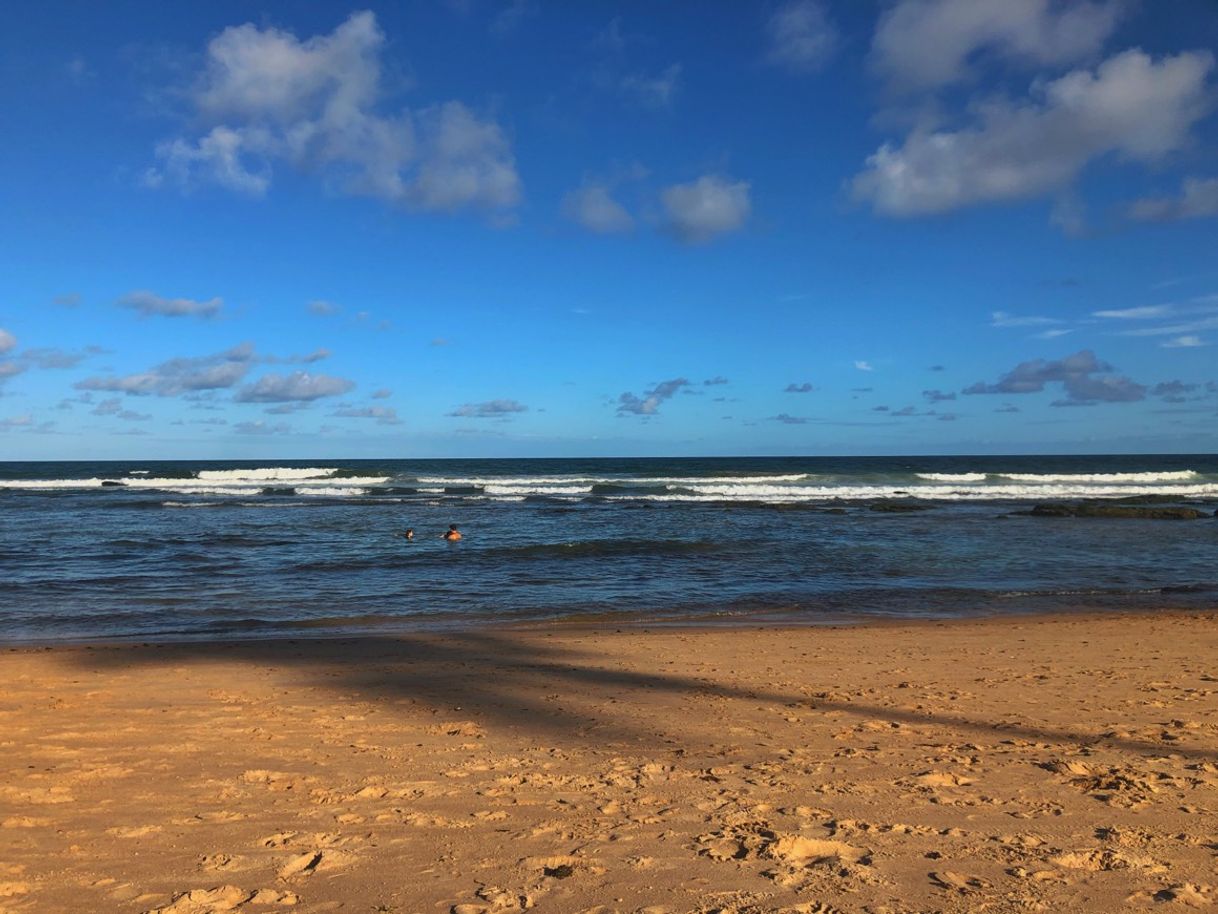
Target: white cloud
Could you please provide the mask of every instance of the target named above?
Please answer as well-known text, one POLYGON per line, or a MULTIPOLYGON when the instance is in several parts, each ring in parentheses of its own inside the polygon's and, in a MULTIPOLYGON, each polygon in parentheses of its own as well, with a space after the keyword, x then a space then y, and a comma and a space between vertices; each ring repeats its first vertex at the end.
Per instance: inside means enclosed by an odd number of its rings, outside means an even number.
POLYGON ((874 370, 873 366, 868 361, 862 360, 857 360, 853 362, 856 369, 861 371, 870 372, 874 370))
POLYGON ((1092 312, 1092 316, 1102 318, 1123 320, 1128 319, 1151 319, 1167 317, 1172 315, 1175 309, 1172 305, 1162 304, 1160 305, 1131 307, 1131 308, 1111 310, 1101 310, 1092 312))
POLYGON ((1145 398, 1147 388, 1126 377, 1115 375, 1113 366, 1099 360, 1091 350, 1082 350, 1059 360, 1037 359, 1021 363, 1005 374, 995 383, 978 382, 962 390, 965 395, 990 394, 1028 394, 1044 391, 1047 384, 1061 384, 1066 395, 1064 399, 1053 402, 1052 406, 1087 406, 1102 402, 1134 402, 1145 398))
POLYGON ((34 434, 53 434, 57 423, 53 421, 37 422, 29 413, 0 419, 0 431, 17 431, 34 434))
POLYGON ((673 185, 663 190, 661 201, 666 214, 668 227, 681 240, 691 243, 704 242, 742 227, 751 213, 750 184, 745 181, 736 181, 712 175, 704 175, 692 183, 673 185))
POLYGON ((468 403, 458 407, 447 415, 451 417, 466 418, 500 418, 513 414, 527 411, 528 407, 514 400, 506 399, 498 399, 479 403, 468 403))
POLYGON ((771 62, 795 71, 810 71, 818 68, 828 61, 837 42, 837 34, 822 5, 814 0, 793 0, 780 7, 767 21, 765 29, 770 45, 767 57, 771 62))
POLYGON ((103 351, 100 347, 90 346, 81 351, 71 351, 48 347, 28 349, 20 353, 19 359, 28 365, 42 369, 66 369, 74 367, 87 358, 103 351))
POLYGON ((144 173, 143 184, 154 189, 163 185, 166 175, 184 187, 190 185, 195 178, 202 177, 229 189, 255 196, 262 196, 270 186, 272 175, 269 161, 250 158, 252 154, 265 154, 272 143, 272 136, 267 130, 249 128, 243 131, 219 124, 194 142, 179 137, 157 145, 156 154, 164 163, 164 172, 152 167, 144 173))
POLYGON ((351 407, 343 407, 334 411, 331 415, 335 417, 354 418, 365 418, 377 420, 378 424, 391 425, 401 424, 395 409, 387 407, 365 407, 361 408, 351 407))
POLYGON ((135 290, 119 299, 118 304, 137 311, 143 317, 156 315, 170 317, 194 316, 203 317, 214 317, 221 309, 224 303, 220 297, 214 297, 206 301, 183 298, 169 299, 146 290, 135 290))
POLYGON ((590 231, 600 234, 606 234, 628 232, 634 228, 634 220, 624 207, 614 199, 606 186, 599 184, 587 184, 567 194, 563 201, 562 209, 565 216, 590 231))
POLYGON ((644 106, 656 108, 666 108, 671 106, 679 89, 682 68, 680 64, 674 64, 657 74, 651 75, 636 73, 623 77, 620 84, 622 90, 644 106))
POLYGON ((521 199, 521 185, 509 144, 501 128, 492 121, 481 121, 461 103, 453 101, 420 113, 421 153, 414 180, 405 188, 403 201, 423 209, 451 211, 467 206, 504 209, 515 206, 521 199))
POLYGON ((234 398, 237 402, 258 402, 271 403, 306 402, 330 396, 338 396, 355 388, 354 382, 340 377, 297 371, 288 375, 268 374, 261 377, 256 382, 241 389, 234 398))
POLYGON ((1211 295, 1203 295, 1181 302, 1093 312, 1093 316, 1121 321, 1157 321, 1149 326, 1135 324, 1133 329, 1118 330, 1119 335, 1135 337, 1174 337, 1159 344, 1164 348, 1191 348, 1209 345, 1197 334, 1202 331, 1218 330, 1218 297, 1211 295), (1158 323, 1168 319, 1171 323, 1158 323))
POLYGON ((117 392, 135 395, 176 396, 181 394, 230 388, 238 383, 246 374, 256 358, 252 345, 246 343, 216 354, 199 357, 184 357, 168 360, 145 372, 115 377, 89 377, 75 384, 75 389, 117 392))
POLYGON ((376 399, 384 399, 389 398, 392 394, 392 390, 387 388, 379 388, 371 393, 371 398, 376 399))
POLYGON ((129 421, 144 421, 150 419, 152 415, 140 413, 123 408, 121 399, 117 397, 100 401, 91 412, 95 416, 110 416, 129 421))
POLYGON ((327 316, 335 314, 339 311, 339 307, 334 303, 324 300, 313 300, 308 303, 307 310, 312 314, 320 316, 327 316))
POLYGON ((900 146, 885 144, 866 160, 866 169, 852 180, 853 196, 871 203, 876 211, 893 216, 913 216, 941 212, 972 205, 1028 198, 1066 187, 1090 161, 1108 154, 1143 163, 1153 163, 1188 143, 1190 129, 1211 107, 1206 81, 1214 60, 1208 51, 1185 52, 1156 61, 1136 48, 1108 58, 1094 70, 1078 69, 1050 82, 1033 85, 1033 97, 1018 104, 999 99, 974 106, 972 123, 957 130, 916 128, 900 146))
POLYGON ((17 346, 17 338, 10 332, 0 327, 0 354, 9 352, 17 346))
POLYGON ((1099 52, 1120 19, 1126 3, 1077 0, 1061 3, 1050 0, 901 0, 882 14, 872 44, 871 63, 893 92, 933 91, 971 76, 969 64, 987 53, 1009 62, 1037 68, 1075 63, 1099 52))
POLYGON ((691 383, 686 378, 682 377, 664 381, 659 383, 639 396, 629 392, 622 393, 618 399, 617 411, 619 415, 629 415, 651 416, 657 413, 660 405, 691 383))
POLYGON ((292 427, 285 423, 268 423, 262 420, 238 422, 232 427, 238 434, 249 435, 261 435, 284 434, 290 433, 292 427))
POLYGON ((1188 177, 1183 180, 1180 196, 1172 198, 1144 198, 1137 201, 1131 206, 1130 215, 1135 219, 1145 221, 1169 221, 1218 215, 1218 178, 1207 178, 1188 177))
POLYGON ((1209 314, 1199 313, 1194 317, 1186 317, 1171 324, 1152 327, 1142 327, 1131 330, 1121 331, 1121 335, 1141 337, 1177 335, 1195 333, 1199 331, 1218 329, 1218 314, 1209 314))
POLYGON ((993 311, 991 315, 991 326, 1001 328, 1025 327, 1058 324, 1062 323, 1060 319, 1042 316, 1024 316, 1014 315, 1004 311, 993 311))
POLYGON ((224 30, 207 45, 205 68, 189 95, 203 132, 171 139, 157 146, 158 166, 148 170, 145 183, 159 187, 167 178, 184 187, 207 181, 258 197, 270 188, 276 164, 285 163, 304 173, 317 175, 344 192, 426 210, 453 210, 467 206, 506 210, 520 202, 521 188, 510 143, 497 122, 480 118, 459 101, 450 101, 421 110, 382 111, 381 54, 385 39, 373 12, 356 12, 332 32, 302 40, 289 32, 247 24, 224 30))

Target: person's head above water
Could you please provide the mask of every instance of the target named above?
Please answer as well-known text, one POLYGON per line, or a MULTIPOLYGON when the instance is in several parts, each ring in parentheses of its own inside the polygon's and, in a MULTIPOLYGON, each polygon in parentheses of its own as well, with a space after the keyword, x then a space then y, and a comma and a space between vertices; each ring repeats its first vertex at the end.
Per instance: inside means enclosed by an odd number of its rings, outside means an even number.
POLYGON ((408 539, 412 539, 414 536, 414 528, 409 528, 405 531, 404 536, 408 539))
POLYGON ((452 531, 457 531, 457 525, 453 524, 449 524, 449 530, 452 531))

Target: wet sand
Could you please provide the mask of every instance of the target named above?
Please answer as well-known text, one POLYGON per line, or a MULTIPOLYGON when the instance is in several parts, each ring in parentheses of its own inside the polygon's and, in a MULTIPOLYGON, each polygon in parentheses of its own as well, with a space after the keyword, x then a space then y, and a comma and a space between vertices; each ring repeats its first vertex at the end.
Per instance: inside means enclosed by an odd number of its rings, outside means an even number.
POLYGON ((1177 911, 1218 910, 1218 615, 1212 612, 905 623, 794 629, 495 628, 425 637, 3 649, 0 655, 0 911, 195 914, 230 911, 458 912, 758 912, 1177 911))

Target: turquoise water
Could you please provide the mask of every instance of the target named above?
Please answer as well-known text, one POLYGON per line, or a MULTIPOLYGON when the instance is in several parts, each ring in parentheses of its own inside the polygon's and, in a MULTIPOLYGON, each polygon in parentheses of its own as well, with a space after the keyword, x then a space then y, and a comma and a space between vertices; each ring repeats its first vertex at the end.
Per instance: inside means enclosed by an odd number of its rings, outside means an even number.
POLYGON ((921 616, 1159 606, 1218 606, 1218 522, 1030 517, 1019 513, 1036 503, 1087 499, 1218 508, 1218 457, 1194 456, 677 459, 42 463, 0 463, 0 639, 205 637, 375 631, 607 614, 614 618, 820 621, 870 615, 921 616), (457 545, 439 538, 451 522, 466 535, 457 545), (414 542, 399 536, 408 526, 417 530, 414 542))

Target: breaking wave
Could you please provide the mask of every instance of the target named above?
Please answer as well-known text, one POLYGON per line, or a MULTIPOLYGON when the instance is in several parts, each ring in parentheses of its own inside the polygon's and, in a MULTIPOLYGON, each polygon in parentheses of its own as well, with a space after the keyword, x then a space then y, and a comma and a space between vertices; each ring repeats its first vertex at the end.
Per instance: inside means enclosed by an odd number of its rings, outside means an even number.
POLYGON ((451 500, 486 499, 498 502, 545 499, 562 501, 717 502, 788 504, 909 498, 950 502, 1115 498, 1218 499, 1218 474, 1184 470, 1115 472, 1038 473, 1006 471, 1000 465, 985 472, 964 467, 958 472, 918 472, 893 466, 882 472, 821 473, 670 475, 615 473, 523 473, 411 474, 406 462, 391 470, 387 465, 189 469, 171 466, 155 469, 131 469, 112 477, 94 475, 80 478, 0 479, 0 491, 58 491, 156 492, 174 496, 259 500, 434 498, 451 500))

